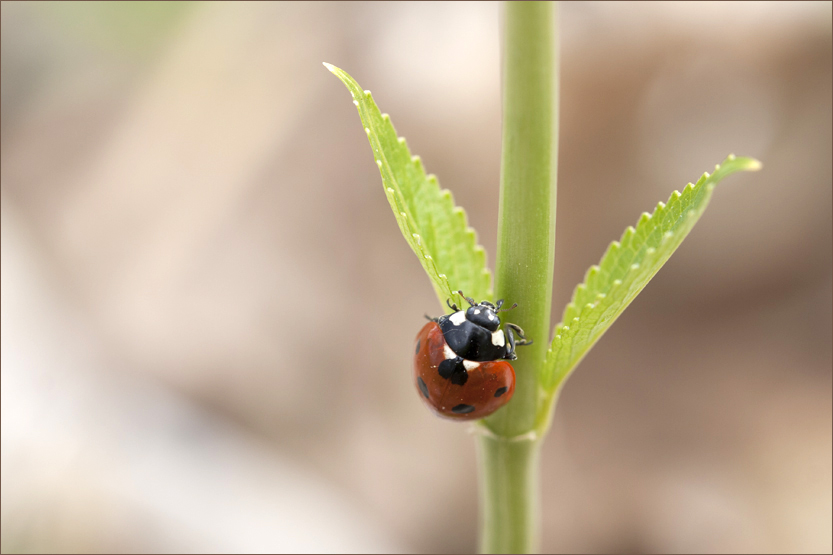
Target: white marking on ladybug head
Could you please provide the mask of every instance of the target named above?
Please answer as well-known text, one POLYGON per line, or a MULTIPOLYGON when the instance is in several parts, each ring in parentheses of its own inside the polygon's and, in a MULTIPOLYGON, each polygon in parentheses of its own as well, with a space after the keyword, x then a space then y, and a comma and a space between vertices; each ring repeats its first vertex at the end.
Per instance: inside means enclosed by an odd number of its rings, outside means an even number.
POLYGON ((474 314, 480 314, 481 310, 477 308, 476 307, 473 311, 474 314))
POLYGON ((464 311, 458 311, 450 316, 449 319, 453 325, 458 326, 462 324, 466 320, 466 316, 464 311))
POLYGON ((493 345, 503 347, 501 346, 505 346, 505 337, 502 329, 499 329, 492 334, 492 341, 493 345))
POLYGON ((495 319, 495 315, 491 311, 487 313, 487 316, 489 320, 493 320, 495 319))
POLYGON ((444 347, 444 355, 446 359, 453 359, 457 356, 455 352, 447 345, 449 344, 445 344, 444 347))
POLYGON ((474 369, 480 366, 480 364, 481 363, 473 361, 465 360, 464 359, 463 364, 466 370, 469 371, 474 369))

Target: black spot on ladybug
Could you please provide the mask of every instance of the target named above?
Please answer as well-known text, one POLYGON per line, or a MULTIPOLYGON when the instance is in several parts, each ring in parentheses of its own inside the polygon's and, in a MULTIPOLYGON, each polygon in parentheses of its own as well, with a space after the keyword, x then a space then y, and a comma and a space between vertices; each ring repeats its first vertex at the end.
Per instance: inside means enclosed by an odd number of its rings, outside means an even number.
POLYGON ((422 378, 418 377, 417 380, 417 385, 419 385, 419 389, 425 397, 426 399, 430 398, 428 396, 428 387, 422 379, 422 378))
POLYGON ((505 386, 496 390, 494 397, 499 397, 503 395, 503 394, 509 389, 505 386))
POLYGON ((466 414, 474 411, 476 408, 472 405, 462 404, 458 404, 451 409, 453 413, 460 414, 466 414))
POLYGON ((438 372, 441 377, 445 379, 450 379, 451 375, 454 370, 456 365, 454 359, 447 359, 442 361, 438 367, 438 372))
POLYGON ((452 359, 447 359, 441 362, 438 368, 439 375, 443 378, 449 380, 456 385, 464 385, 468 378, 468 373, 463 364, 463 359, 459 357, 452 359))
POLYGON ((421 342, 419 339, 416 346, 416 350, 415 354, 418 354, 420 350, 421 342))

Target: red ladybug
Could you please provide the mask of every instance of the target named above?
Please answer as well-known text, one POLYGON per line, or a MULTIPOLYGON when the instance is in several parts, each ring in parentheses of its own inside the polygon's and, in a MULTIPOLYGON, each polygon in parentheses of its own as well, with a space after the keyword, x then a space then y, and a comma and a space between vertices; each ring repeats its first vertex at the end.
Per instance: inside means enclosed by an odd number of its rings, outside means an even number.
POLYGON ((423 327, 416 339, 414 367, 417 388, 427 405, 440 416, 458 420, 471 420, 486 417, 511 400, 515 385, 515 371, 506 360, 516 360, 515 347, 533 343, 525 338, 523 330, 515 324, 506 323, 506 334, 500 327, 501 322, 497 314, 504 302, 500 299, 495 306, 486 300, 478 303, 459 292, 472 305, 466 310, 459 310, 456 305, 449 303, 454 313, 437 318, 429 318, 430 322, 423 327))

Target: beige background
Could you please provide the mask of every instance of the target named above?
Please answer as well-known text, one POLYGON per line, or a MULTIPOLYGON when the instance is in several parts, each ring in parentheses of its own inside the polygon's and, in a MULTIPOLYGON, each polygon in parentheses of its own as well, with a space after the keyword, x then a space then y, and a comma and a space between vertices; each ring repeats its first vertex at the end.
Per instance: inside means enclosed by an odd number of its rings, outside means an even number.
MULTIPOLYGON (((329 61, 356 76, 467 212, 494 261, 500 148, 499 11, 496 3, 344 3, 70 4, 2 3, 2 551, 386 551, 465 552, 476 549, 475 448, 464 427, 436 419, 421 406, 410 380, 411 343, 425 312, 440 312, 429 283, 398 232, 349 94, 320 64, 329 61)), ((719 187, 709 210, 681 249, 585 360, 562 394, 543 459, 544 551, 572 552, 830 552, 831 540, 831 3, 565 3, 561 10, 561 126, 554 320, 586 270, 637 216, 733 152, 762 159, 764 171, 732 177, 719 187)))

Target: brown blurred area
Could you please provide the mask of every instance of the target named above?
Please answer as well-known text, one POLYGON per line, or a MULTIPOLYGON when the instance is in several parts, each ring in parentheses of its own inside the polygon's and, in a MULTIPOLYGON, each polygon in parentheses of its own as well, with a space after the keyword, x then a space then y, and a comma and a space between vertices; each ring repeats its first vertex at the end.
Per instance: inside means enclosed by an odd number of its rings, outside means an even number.
MULTIPOLYGON (((497 3, 2 3, 2 552, 94 551, 469 552, 476 549, 477 504, 474 447, 465 427, 436 419, 420 404, 410 380, 411 344, 425 314, 441 311, 428 281, 397 230, 349 93, 320 63, 330 62, 350 72, 391 116, 398 131, 465 210, 494 262, 500 154, 499 7, 497 3)), ((638 216, 733 152, 762 160, 762 172, 733 176, 718 187, 711 206, 684 245, 583 362, 562 393, 543 460, 544 552, 831 552, 831 364, 831 235, 831 6, 830 2, 623 3, 564 3, 561 7, 561 131, 553 324, 585 271, 638 216)))

